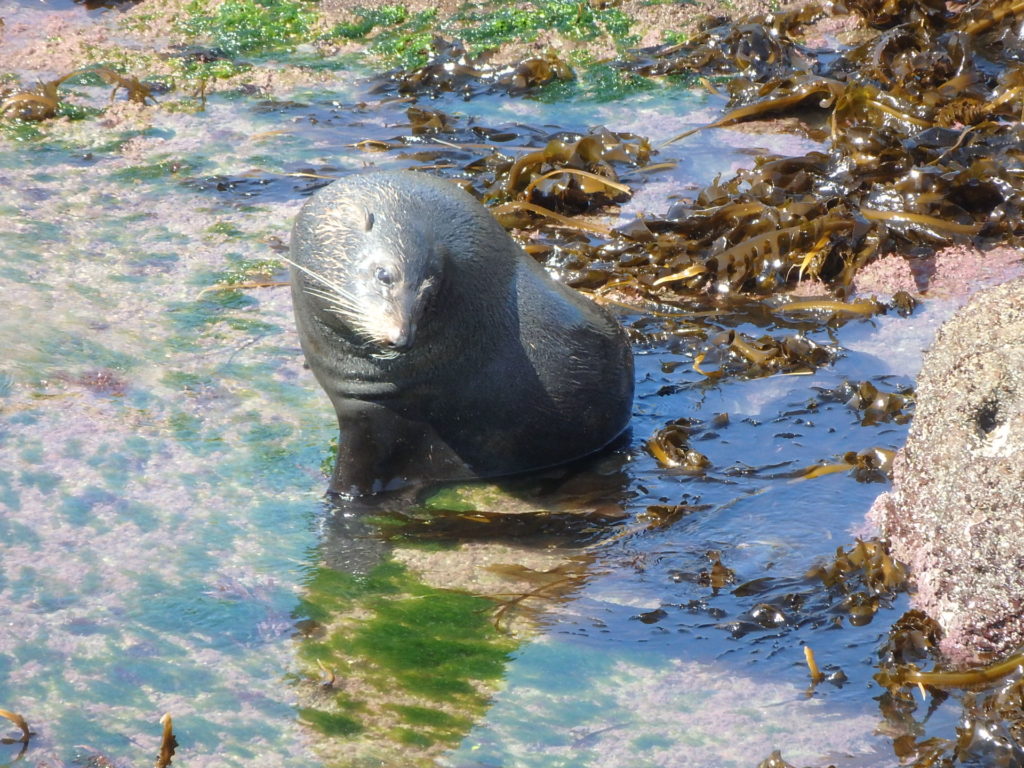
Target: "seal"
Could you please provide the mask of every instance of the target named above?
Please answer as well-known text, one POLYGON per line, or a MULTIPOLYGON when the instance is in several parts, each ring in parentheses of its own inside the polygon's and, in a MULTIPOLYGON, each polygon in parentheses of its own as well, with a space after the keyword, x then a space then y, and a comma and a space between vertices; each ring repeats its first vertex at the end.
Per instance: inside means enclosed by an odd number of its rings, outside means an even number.
POLYGON ((580 458, 604 448, 627 428, 631 412, 634 378, 631 352, 623 329, 607 311, 552 278, 520 248, 482 205, 455 184, 410 170, 353 175, 331 183, 308 200, 295 220, 291 241, 291 291, 300 342, 308 364, 335 407, 340 431, 338 454, 330 486, 332 493, 367 495, 418 483, 506 475, 540 469, 580 458))

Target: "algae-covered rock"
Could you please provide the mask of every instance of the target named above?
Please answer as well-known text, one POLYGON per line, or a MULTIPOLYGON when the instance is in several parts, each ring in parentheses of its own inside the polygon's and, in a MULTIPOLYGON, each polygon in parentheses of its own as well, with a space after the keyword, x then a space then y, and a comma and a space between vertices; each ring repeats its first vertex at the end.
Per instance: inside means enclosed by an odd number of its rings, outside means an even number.
POLYGON ((916 581, 918 605, 941 624, 946 633, 941 647, 955 664, 1006 654, 1024 643, 1024 455, 1024 280, 1018 279, 979 294, 941 329, 924 362, 917 390, 917 410, 907 443, 894 464, 894 488, 876 501, 871 514, 892 541, 894 555, 910 565, 916 581))

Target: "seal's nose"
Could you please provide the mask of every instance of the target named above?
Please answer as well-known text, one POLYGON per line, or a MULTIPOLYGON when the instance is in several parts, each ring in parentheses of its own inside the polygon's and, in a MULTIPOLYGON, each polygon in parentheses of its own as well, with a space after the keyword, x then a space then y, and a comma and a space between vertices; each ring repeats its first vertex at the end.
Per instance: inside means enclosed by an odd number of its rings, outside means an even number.
POLYGON ((385 340, 388 347, 399 352, 408 350, 412 345, 415 333, 415 326, 411 324, 405 324, 396 325, 387 331, 385 340))

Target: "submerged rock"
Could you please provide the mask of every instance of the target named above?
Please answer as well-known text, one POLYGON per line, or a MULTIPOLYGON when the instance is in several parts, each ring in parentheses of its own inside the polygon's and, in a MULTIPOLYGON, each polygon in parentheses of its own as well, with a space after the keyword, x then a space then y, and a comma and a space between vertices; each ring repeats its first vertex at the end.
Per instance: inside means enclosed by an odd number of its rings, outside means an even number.
POLYGON ((870 513, 892 544, 893 555, 910 565, 916 582, 918 606, 939 622, 946 634, 940 646, 953 663, 966 664, 1007 654, 1024 643, 1024 412, 1024 278, 979 293, 941 329, 924 362, 917 389, 917 410, 906 444, 894 464, 893 489, 879 497, 870 513))

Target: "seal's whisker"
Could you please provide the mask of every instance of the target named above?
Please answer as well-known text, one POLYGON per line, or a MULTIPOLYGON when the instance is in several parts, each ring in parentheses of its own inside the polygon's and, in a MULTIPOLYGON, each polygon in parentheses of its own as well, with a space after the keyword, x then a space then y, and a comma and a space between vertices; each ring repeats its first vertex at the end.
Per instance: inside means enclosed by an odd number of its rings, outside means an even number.
POLYGON ((346 310, 328 306, 327 311, 340 317, 348 321, 352 332, 358 337, 367 342, 377 344, 380 339, 380 335, 373 330, 369 325, 359 322, 357 318, 353 318, 352 314, 346 310))
POLYGON ((309 295, 325 300, 332 307, 336 309, 340 315, 347 318, 354 319, 358 319, 360 315, 359 306, 354 296, 348 294, 339 297, 338 295, 332 292, 323 291, 318 289, 307 288, 303 291, 309 295))
POLYGON ((348 294, 348 291, 322 275, 286 257, 281 257, 285 262, 325 285, 340 296, 348 294))
POLYGON ((320 288, 311 287, 307 287, 303 289, 307 294, 322 298, 332 303, 351 305, 358 308, 358 297, 351 291, 332 288, 330 292, 324 290, 320 288))
POLYGON ((307 288, 303 291, 309 295, 322 299, 333 305, 344 306, 356 306, 354 297, 348 295, 344 296, 339 296, 335 293, 312 288, 307 288))

